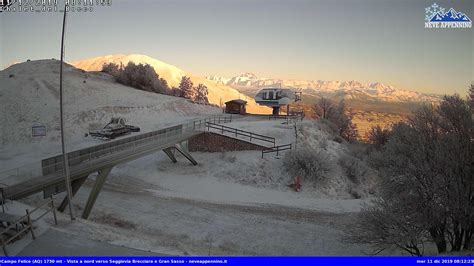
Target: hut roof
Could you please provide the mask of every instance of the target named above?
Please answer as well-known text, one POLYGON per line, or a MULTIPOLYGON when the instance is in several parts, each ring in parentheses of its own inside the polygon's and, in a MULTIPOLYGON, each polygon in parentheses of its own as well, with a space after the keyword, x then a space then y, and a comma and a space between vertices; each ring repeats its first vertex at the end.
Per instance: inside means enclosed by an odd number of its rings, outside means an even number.
POLYGON ((234 103, 243 104, 243 105, 247 104, 247 101, 239 99, 235 99, 227 102, 224 103, 226 104, 230 103, 234 103))

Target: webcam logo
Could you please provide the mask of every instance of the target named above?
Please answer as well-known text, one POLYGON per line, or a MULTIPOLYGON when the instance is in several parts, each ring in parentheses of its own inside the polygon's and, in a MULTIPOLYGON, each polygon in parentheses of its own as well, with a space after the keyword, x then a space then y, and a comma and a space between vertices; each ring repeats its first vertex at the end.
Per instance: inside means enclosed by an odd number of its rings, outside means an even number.
POLYGON ((446 13, 445 8, 441 7, 434 3, 432 6, 425 8, 425 28, 472 28, 472 22, 470 18, 465 14, 461 12, 457 12, 454 8, 450 8, 446 13))

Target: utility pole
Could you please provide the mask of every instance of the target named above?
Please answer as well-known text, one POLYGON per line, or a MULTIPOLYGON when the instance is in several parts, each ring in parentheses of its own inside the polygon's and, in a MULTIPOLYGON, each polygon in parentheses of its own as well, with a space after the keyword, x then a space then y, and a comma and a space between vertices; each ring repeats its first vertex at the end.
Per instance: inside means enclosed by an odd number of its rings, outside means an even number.
POLYGON ((61 142, 62 147, 63 167, 65 175, 66 189, 70 215, 71 220, 76 220, 73 213, 72 202, 72 192, 70 178, 69 164, 67 155, 65 147, 64 132, 64 128, 63 105, 63 75, 64 53, 64 42, 66 19, 66 15, 67 11, 66 10, 67 4, 65 4, 63 20, 61 41, 60 72, 60 120, 61 142))

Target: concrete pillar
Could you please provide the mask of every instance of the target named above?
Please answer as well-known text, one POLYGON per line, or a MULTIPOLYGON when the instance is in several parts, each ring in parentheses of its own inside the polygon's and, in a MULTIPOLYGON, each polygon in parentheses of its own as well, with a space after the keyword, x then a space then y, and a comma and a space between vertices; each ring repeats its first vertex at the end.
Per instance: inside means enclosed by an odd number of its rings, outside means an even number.
POLYGON ((82 216, 83 220, 88 218, 97 198, 105 182, 113 167, 109 167, 100 170, 90 194, 84 209, 82 216))
POLYGON ((189 152, 188 144, 188 140, 184 140, 184 141, 180 143, 181 148, 185 150, 187 152, 189 152))
MULTIPOLYGON (((85 181, 87 179, 88 175, 85 176, 80 178, 73 181, 71 185, 72 189, 72 196, 76 196, 75 195, 78 191, 85 181)), ((68 204, 68 197, 66 196, 63 200, 58 208, 58 210, 63 213, 68 204)))
POLYGON ((184 149, 182 147, 180 144, 176 144, 175 147, 178 152, 179 152, 193 164, 193 165, 197 165, 198 164, 196 160, 184 149))
POLYGON ((169 157, 174 164, 175 162, 176 164, 177 160, 172 150, 172 147, 167 147, 169 148, 163 149, 163 152, 169 157))

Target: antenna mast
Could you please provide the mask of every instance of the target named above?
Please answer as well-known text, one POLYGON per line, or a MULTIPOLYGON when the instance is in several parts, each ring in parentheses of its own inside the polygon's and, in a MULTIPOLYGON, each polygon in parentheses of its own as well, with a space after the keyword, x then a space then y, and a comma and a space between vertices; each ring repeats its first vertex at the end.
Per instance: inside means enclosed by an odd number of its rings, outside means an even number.
POLYGON ((66 189, 67 193, 67 197, 69 209, 71 220, 75 220, 73 212, 72 203, 72 192, 70 178, 70 172, 68 159, 67 154, 65 149, 64 132, 64 128, 63 105, 63 75, 64 53, 64 41, 66 20, 67 4, 65 3, 63 20, 61 41, 60 72, 60 120, 61 142, 62 147, 63 167, 65 175, 66 189))

